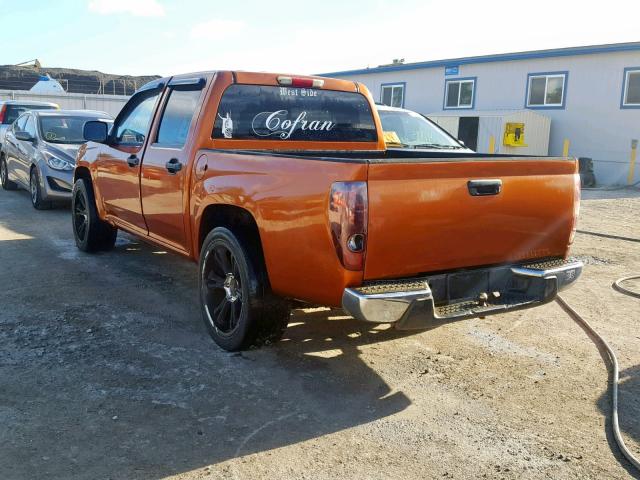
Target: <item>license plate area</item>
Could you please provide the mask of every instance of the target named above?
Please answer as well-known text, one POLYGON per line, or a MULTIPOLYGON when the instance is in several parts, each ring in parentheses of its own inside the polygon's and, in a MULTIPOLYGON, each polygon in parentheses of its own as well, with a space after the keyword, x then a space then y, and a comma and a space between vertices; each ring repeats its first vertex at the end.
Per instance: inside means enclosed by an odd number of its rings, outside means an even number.
POLYGON ((485 293, 489 292, 489 271, 470 271, 468 272, 455 273, 448 275, 448 283, 449 301, 473 299, 477 299, 481 293, 485 293))
POLYGON ((512 274, 510 266, 461 271, 428 276, 427 281, 432 292, 435 306, 439 306, 468 301, 478 302, 480 295, 486 292, 490 304, 516 303, 543 297, 546 283, 540 279, 517 277, 512 274))

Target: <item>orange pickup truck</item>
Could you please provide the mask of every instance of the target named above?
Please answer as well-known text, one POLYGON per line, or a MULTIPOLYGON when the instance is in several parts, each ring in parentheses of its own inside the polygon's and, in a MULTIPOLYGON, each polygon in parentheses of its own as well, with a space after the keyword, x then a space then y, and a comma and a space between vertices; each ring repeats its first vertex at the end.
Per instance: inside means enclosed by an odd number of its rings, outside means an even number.
POLYGON ((76 246, 87 252, 112 249, 118 228, 199 262, 199 294, 204 321, 214 340, 224 349, 235 350, 278 340, 288 324, 291 306, 299 301, 342 308, 358 320, 394 324, 401 329, 427 328, 435 323, 526 308, 548 302, 580 275, 582 263, 568 259, 579 208, 579 179, 575 159, 482 155, 431 144, 429 149, 386 149, 380 121, 367 87, 353 81, 261 73, 218 71, 175 76, 148 83, 133 95, 110 128, 103 122, 87 122, 83 131, 87 142, 79 151, 74 176, 72 215, 76 246))

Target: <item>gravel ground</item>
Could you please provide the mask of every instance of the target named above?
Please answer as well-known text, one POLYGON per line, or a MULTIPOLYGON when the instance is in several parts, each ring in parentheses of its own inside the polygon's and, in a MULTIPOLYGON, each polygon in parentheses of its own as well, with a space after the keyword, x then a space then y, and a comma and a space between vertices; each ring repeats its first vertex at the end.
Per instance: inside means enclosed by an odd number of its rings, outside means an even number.
MULTIPOLYGON (((239 354, 224 353, 210 340, 201 321, 196 299, 196 268, 191 263, 121 234, 115 251, 91 257, 77 251, 72 240, 68 210, 34 211, 25 192, 0 192, 0 261, 3 285, 0 295, 0 479, 333 479, 494 478, 501 479, 634 478, 635 473, 618 452, 609 433, 607 373, 598 352, 583 332, 555 303, 531 310, 449 324, 428 331, 408 334, 381 327, 373 329, 342 316, 342 312, 320 309, 296 312, 283 343, 239 354)), ((626 190, 610 192, 585 192, 579 230, 625 237, 616 239, 578 233, 573 252, 588 264, 579 283, 564 294, 565 299, 608 339, 618 353, 622 371, 620 414, 623 433, 632 450, 640 454, 640 302, 611 290, 611 282, 618 277, 640 271, 640 191, 626 190)))

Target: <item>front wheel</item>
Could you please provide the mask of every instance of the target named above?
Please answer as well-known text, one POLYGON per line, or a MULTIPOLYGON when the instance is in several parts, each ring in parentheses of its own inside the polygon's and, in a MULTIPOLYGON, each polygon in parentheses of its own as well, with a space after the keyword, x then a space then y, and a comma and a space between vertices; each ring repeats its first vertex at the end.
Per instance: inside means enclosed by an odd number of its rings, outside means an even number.
POLYGON ((248 242, 243 242, 227 228, 219 227, 211 231, 204 241, 199 261, 199 285, 202 313, 205 324, 214 341, 225 350, 234 351, 278 341, 282 336, 287 326, 290 314, 289 304, 284 300, 273 295, 268 287, 263 265, 256 253, 251 251, 248 242))
POLYGON ((33 167, 30 173, 30 187, 31 201, 34 208, 39 210, 43 210, 50 209, 52 206, 51 202, 43 200, 42 195, 42 190, 40 184, 40 177, 37 168, 33 167))
POLYGON ((96 210, 94 193, 91 183, 84 179, 80 178, 74 184, 72 196, 72 222, 75 241, 78 248, 83 251, 91 253, 103 250, 109 250, 114 247, 117 235, 117 229, 106 222, 102 221, 99 217, 96 210))

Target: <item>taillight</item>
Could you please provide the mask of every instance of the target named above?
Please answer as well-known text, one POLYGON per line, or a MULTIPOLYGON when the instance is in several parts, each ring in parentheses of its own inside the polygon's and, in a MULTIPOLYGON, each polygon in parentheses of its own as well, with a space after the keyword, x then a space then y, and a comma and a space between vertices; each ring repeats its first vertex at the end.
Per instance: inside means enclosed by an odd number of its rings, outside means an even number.
POLYGON ((337 254, 342 264, 346 269, 356 271, 363 270, 366 250, 368 211, 368 203, 367 182, 337 182, 332 185, 329 202, 329 219, 331 234, 337 254))
POLYGON ((320 79, 308 78, 296 77, 282 76, 278 76, 277 80, 280 85, 296 87, 305 88, 322 88, 324 84, 324 80, 320 79))
POLYGON ((5 116, 6 116, 7 104, 5 104, 7 103, 3 104, 1 109, 0 110, 0 124, 4 124, 5 116))
POLYGON ((579 173, 574 173, 574 199, 573 218, 573 222, 572 229, 569 240, 569 244, 572 244, 574 240, 577 228, 577 224, 580 211, 581 193, 581 178, 579 173))

